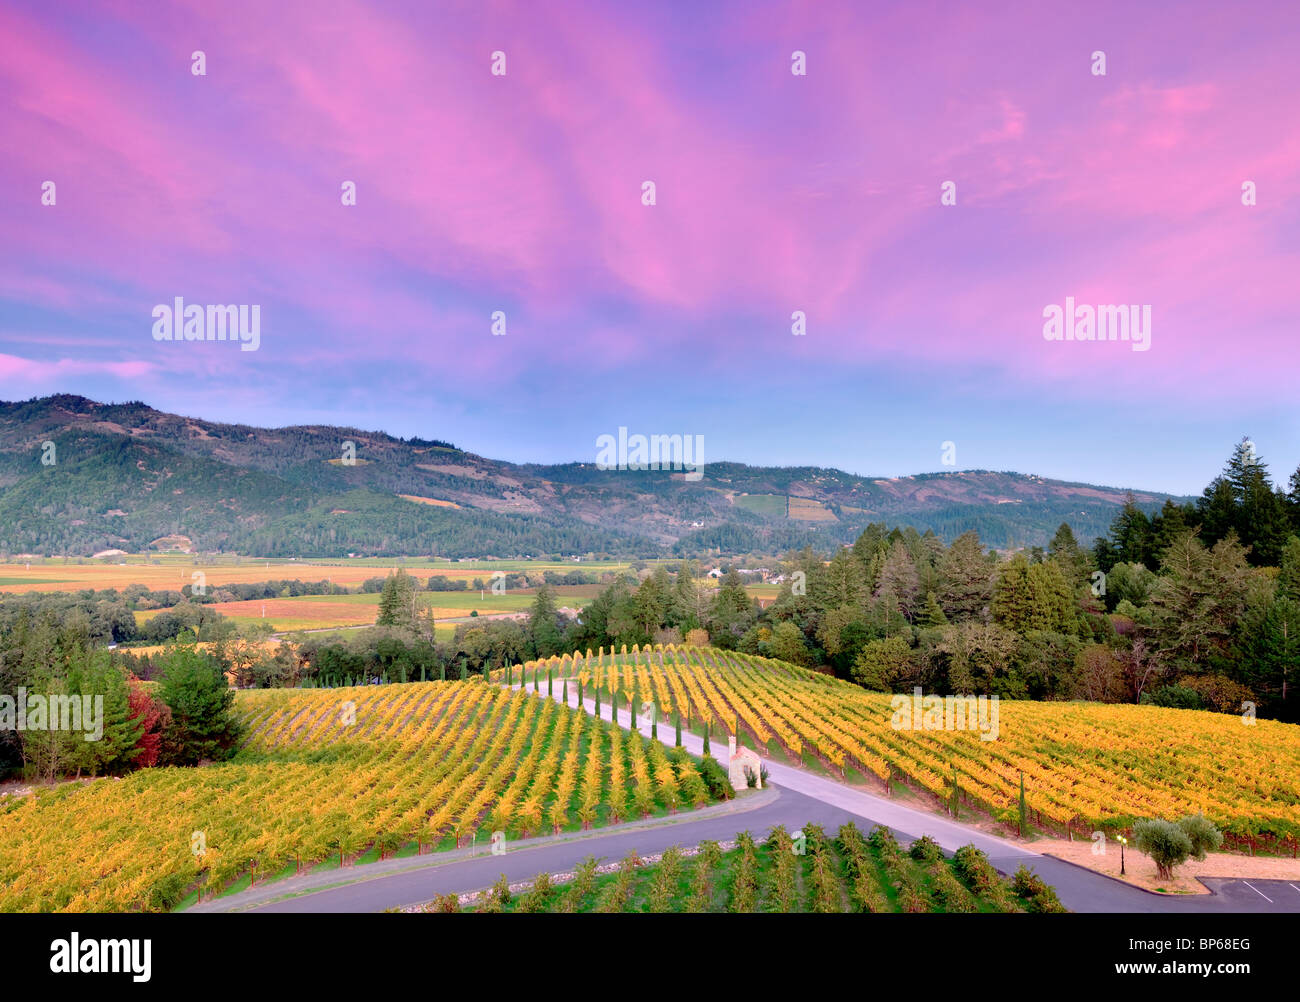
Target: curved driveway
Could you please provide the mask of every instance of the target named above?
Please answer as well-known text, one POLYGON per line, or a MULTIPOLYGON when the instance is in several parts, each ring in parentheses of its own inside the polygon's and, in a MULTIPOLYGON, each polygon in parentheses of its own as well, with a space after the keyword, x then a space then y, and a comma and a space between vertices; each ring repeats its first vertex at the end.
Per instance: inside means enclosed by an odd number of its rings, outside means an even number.
MULTIPOLYGON (((807 822, 822 824, 829 832, 851 820, 866 830, 877 823, 893 829, 903 843, 926 833, 949 851, 971 842, 984 851, 998 870, 1010 874, 1024 862, 1055 888, 1066 907, 1077 912, 1161 912, 1165 913, 1300 912, 1300 881, 1205 879, 1212 894, 1174 897, 1146 892, 1113 879, 938 816, 794 767, 766 761, 773 792, 766 795, 748 796, 730 806, 682 815, 676 820, 618 826, 573 837, 528 840, 500 856, 458 853, 442 862, 436 857, 369 865, 342 877, 338 873, 309 875, 246 891, 189 909, 193 911, 241 911, 342 912, 375 911, 418 904, 444 893, 461 893, 486 887, 504 873, 511 882, 528 880, 540 873, 568 871, 590 854, 602 861, 616 860, 633 851, 651 855, 674 845, 691 846, 703 839, 729 840, 745 829, 759 836, 778 823, 793 831, 807 822), (352 883, 321 887, 323 882, 351 879, 352 883), (360 876, 373 867, 374 876, 360 876)), ((701 737, 683 733, 683 745, 696 756, 703 752, 701 737)), ((626 708, 618 713, 618 724, 625 729, 633 725, 626 708)), ((725 746, 710 749, 724 766, 728 756, 725 746)), ((649 720, 637 717, 637 729, 649 737, 649 720)), ((670 743, 674 734, 669 726, 659 740, 670 743)), ((595 708, 592 700, 583 700, 589 713, 595 708)), ((608 704, 601 715, 608 720, 608 704)))

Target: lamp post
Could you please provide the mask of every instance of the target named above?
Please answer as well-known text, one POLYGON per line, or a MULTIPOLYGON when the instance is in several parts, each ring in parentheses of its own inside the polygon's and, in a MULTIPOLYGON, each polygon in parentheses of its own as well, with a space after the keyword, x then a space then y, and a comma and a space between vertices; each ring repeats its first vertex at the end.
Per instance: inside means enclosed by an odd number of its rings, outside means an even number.
POLYGON ((1116 837, 1121 846, 1121 876, 1125 875, 1125 864, 1124 849, 1127 843, 1127 839, 1121 835, 1117 835, 1116 837))

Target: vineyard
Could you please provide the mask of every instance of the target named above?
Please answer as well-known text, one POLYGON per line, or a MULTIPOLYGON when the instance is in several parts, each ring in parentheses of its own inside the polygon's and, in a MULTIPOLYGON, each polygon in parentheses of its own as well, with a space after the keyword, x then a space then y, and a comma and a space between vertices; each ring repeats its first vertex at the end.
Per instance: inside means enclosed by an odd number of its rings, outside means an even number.
POLYGON ((492 889, 473 896, 446 895, 426 905, 422 911, 537 912, 675 912, 948 913, 1063 911, 1054 891, 1024 867, 1011 881, 999 876, 982 852, 969 845, 947 860, 934 842, 922 837, 905 852, 886 828, 876 828, 866 837, 853 823, 847 823, 831 839, 819 826, 809 824, 793 834, 778 825, 761 844, 745 831, 730 848, 709 840, 692 850, 669 849, 651 861, 632 856, 602 868, 590 857, 570 875, 541 874, 526 888, 512 888, 503 878, 492 889))
POLYGON ((247 743, 231 762, 192 769, 146 768, 126 777, 71 783, 0 803, 0 910, 116 911, 168 909, 197 893, 203 898, 248 880, 259 881, 303 869, 486 842, 491 832, 504 831, 510 839, 601 825, 706 804, 711 790, 692 758, 554 702, 478 682, 441 682, 331 689, 242 691, 235 705, 250 729, 247 743))
POLYGON ((890 696, 782 662, 710 648, 672 646, 570 655, 522 666, 526 685, 545 685, 545 678, 574 676, 589 695, 599 694, 607 716, 609 700, 654 702, 660 722, 680 719, 687 730, 735 735, 770 756, 876 784, 887 793, 900 781, 946 804, 957 802, 1010 824, 1017 818, 1022 773, 1031 823, 1060 834, 1087 835, 1094 830, 1125 831, 1135 819, 1202 812, 1224 831, 1231 847, 1295 854, 1300 832, 1300 727, 1264 719, 1247 724, 1239 717, 1216 713, 1119 704, 1000 701, 998 740, 984 741, 976 730, 895 730, 890 696))

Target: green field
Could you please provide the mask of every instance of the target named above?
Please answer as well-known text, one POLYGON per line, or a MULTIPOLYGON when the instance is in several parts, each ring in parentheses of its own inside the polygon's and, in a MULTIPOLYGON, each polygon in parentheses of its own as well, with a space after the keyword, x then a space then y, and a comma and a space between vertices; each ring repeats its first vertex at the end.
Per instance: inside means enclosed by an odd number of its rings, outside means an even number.
POLYGON ((745 509, 767 517, 785 517, 787 508, 787 498, 783 495, 760 495, 738 494, 733 497, 734 504, 745 509))

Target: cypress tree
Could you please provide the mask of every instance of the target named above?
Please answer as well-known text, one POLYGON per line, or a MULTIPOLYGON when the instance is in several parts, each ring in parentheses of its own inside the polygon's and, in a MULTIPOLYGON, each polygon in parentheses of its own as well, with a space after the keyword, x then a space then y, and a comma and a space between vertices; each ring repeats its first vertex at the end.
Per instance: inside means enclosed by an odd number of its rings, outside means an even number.
POLYGON ((562 699, 563 703, 567 706, 568 705, 567 684, 567 678, 564 678, 562 685, 562 699))
POLYGON ((706 722, 703 739, 703 749, 702 754, 706 757, 710 755, 710 738, 711 722, 706 722))
POLYGON ((1025 793, 1023 770, 1020 775, 1019 816, 1020 835, 1023 839, 1026 835, 1028 820, 1028 811, 1025 793))
POLYGON ((440 681, 445 681, 446 677, 445 664, 440 664, 439 669, 439 677, 440 681))
POLYGON ((508 662, 505 668, 505 683, 508 689, 512 684, 512 667, 508 662))
POLYGON ((425 666, 421 663, 420 672, 420 681, 425 683, 426 679, 426 673, 425 666))
POLYGON ((467 678, 467 667, 465 659, 462 659, 460 671, 460 681, 464 682, 467 678))
POLYGON ((578 682, 577 697, 578 695, 577 704, 579 709, 584 709, 583 692, 583 684, 581 678, 579 678, 578 682))
POLYGON ((680 712, 675 714, 675 747, 682 747, 682 721, 680 712))
POLYGON ((547 671, 547 693, 548 697, 553 697, 553 680, 552 669, 548 662, 547 671))
POLYGON ((610 707, 610 720, 615 723, 617 723, 617 690, 611 690, 610 707))
POLYGON ((594 715, 598 720, 600 717, 600 697, 601 691, 598 683, 593 690, 595 706, 594 715))

